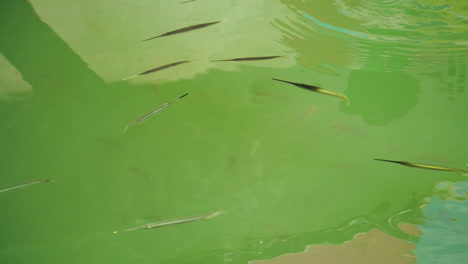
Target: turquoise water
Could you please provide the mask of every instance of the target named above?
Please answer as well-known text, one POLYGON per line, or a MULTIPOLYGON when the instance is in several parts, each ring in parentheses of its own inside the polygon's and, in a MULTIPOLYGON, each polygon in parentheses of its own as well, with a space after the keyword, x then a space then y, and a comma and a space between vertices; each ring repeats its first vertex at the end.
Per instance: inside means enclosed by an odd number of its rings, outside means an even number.
MULTIPOLYGON (((217 1, 199 0, 181 5, 176 1, 36 1, 17 0, 13 3, 1 1, 0 32, 1 36, 0 147, 1 187, 41 178, 56 180, 0 195, 0 263, 243 263, 303 251, 307 245, 346 242, 357 234, 376 228, 416 244, 415 255, 422 261, 433 258, 432 243, 443 232, 437 221, 446 217, 437 213, 428 221, 429 208, 437 207, 438 187, 441 182, 464 183, 467 179, 458 173, 418 169, 372 160, 377 158, 407 161, 466 169, 466 136, 468 36, 465 32, 466 5, 458 1, 372 1, 366 4, 349 1, 217 1), (115 234, 111 232, 163 220, 207 214, 218 210, 227 211, 223 216, 185 225, 115 234), (314 85, 347 95, 351 103, 274 81, 271 77, 314 85), (190 94, 155 117, 122 133, 126 125, 145 113, 186 93, 190 94), (144 42, 142 40, 184 27, 219 20, 223 22, 203 29, 144 42), (159 66, 185 60, 193 62, 125 81, 121 80, 159 66), (278 55, 284 57, 265 61, 214 63, 210 60, 278 55), (397 222, 417 223, 424 233, 420 239, 398 230, 397 222)), ((460 227, 451 240, 440 247, 445 252, 458 252, 466 235, 460 227)), ((456 222, 463 226, 468 215, 457 211, 456 222)), ((454 207, 467 205, 464 197, 450 201, 454 207)), ((454 198, 449 192, 442 197, 454 198)))
POLYGON ((418 257, 418 263, 439 263, 443 262, 450 263, 463 263, 466 258, 466 254, 465 250, 467 243, 466 237, 467 223, 465 219, 468 213, 466 205, 466 190, 467 184, 466 182, 456 184, 457 195, 454 196, 464 200, 464 202, 453 200, 447 200, 438 198, 434 198, 424 210, 424 214, 428 217, 426 224, 420 227, 424 234, 418 243, 415 253, 418 257))

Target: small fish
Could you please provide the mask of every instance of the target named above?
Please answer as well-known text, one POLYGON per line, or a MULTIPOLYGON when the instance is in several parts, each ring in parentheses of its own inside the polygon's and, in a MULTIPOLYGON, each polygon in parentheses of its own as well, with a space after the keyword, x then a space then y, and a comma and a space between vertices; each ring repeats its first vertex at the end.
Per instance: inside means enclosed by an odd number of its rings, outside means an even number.
POLYGON ((222 60, 212 60, 212 62, 216 62, 231 61, 250 61, 263 60, 267 60, 282 57, 284 56, 266 56, 264 57, 250 57, 238 58, 222 60))
POLYGON ((140 117, 134 121, 130 123, 124 128, 123 133, 125 133, 129 127, 139 124, 154 116, 173 104, 174 103, 184 97, 188 95, 188 93, 187 93, 183 95, 174 100, 164 104, 163 105, 158 107, 150 112, 140 117))
POLYGON ((462 169, 443 167, 434 165, 422 164, 408 162, 402 161, 397 161, 381 159, 375 159, 375 160, 388 162, 397 163, 406 166, 418 168, 433 170, 445 171, 462 172, 468 172, 468 171, 462 169))
POLYGON ((215 21, 217 22, 212 22, 194 25, 187 27, 164 33, 164 34, 154 37, 143 40, 144 41, 146 41, 161 37, 163 37, 173 35, 190 31, 202 28, 219 23, 220 21, 215 21))
POLYGON ((180 62, 176 62, 165 65, 155 68, 152 69, 141 73, 136 75, 134 75, 124 79, 122 80, 128 80, 134 78, 138 76, 144 75, 158 71, 166 69, 172 67, 182 64, 187 63, 192 61, 178 61, 180 62))
POLYGON ((347 102, 347 105, 349 105, 349 100, 345 95, 340 93, 327 90, 324 89, 319 87, 305 84, 298 83, 272 78, 274 80, 291 84, 296 86, 302 88, 312 91, 340 98, 347 102))
POLYGON ((215 217, 221 215, 225 213, 224 211, 216 211, 218 212, 191 217, 174 219, 159 221, 160 222, 151 223, 136 227, 119 231, 115 231, 112 233, 118 233, 137 230, 142 229, 148 229, 164 227, 168 226, 181 224, 193 222, 207 219, 215 217))
POLYGON ((46 182, 54 181, 55 180, 45 179, 36 179, 38 180, 34 180, 23 183, 18 184, 2 188, 0 188, 0 193, 7 192, 23 188, 36 184, 46 182))
POLYGON ((181 2, 178 4, 181 4, 197 1, 195 0, 191 0, 187 1, 181 2))

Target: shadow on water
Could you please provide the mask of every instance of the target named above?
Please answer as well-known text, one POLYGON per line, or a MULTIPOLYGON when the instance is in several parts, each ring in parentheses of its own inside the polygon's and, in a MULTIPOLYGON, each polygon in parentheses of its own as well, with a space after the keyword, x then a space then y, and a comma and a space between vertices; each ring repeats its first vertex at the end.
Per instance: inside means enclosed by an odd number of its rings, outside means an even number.
POLYGON ((104 83, 94 72, 90 70, 77 54, 46 24, 38 16, 29 2, 24 0, 18 0, 13 4, 1 1, 2 11, 0 33, 3 37, 0 43, 0 49, 3 54, 23 75, 25 80, 39 90, 41 95, 46 96, 59 96, 65 93, 70 94, 70 102, 85 103, 78 98, 74 98, 73 95, 80 94, 84 90, 91 92, 104 83))
POLYGON ((367 124, 380 126, 385 125, 402 118, 417 104, 418 99, 418 95, 420 88, 416 79, 408 74, 397 72, 378 72, 361 70, 351 72, 349 76, 347 94, 352 104, 348 107, 342 109, 346 113, 361 116, 367 124))
MULTIPOLYGON (((74 176, 71 184, 83 185, 84 189, 78 190, 72 188, 70 192, 60 193, 61 197, 53 197, 58 193, 51 191, 52 200, 62 200, 75 210, 63 212, 59 219, 46 219, 44 214, 38 217, 38 221, 44 220, 50 223, 39 228, 47 232, 53 232, 55 223, 63 226, 62 220, 67 219, 72 222, 75 217, 79 218, 81 214, 80 210, 97 213, 102 209, 95 206, 96 191, 89 168, 90 158, 103 159, 96 156, 102 148, 108 149, 110 143, 113 149, 122 147, 109 137, 109 133, 104 130, 99 130, 99 126, 105 126, 112 122, 108 115, 117 110, 125 100, 122 93, 131 86, 123 83, 108 85, 88 67, 86 63, 46 24, 42 21, 28 1, 19 0, 13 4, 1 0, 0 7, 2 11, 0 31, 2 38, 0 42, 0 51, 5 57, 22 75, 25 81, 33 87, 33 96, 27 96, 23 99, 0 103, 0 119, 5 128, 0 139, 3 153, 1 161, 5 169, 3 173, 13 179, 45 177, 60 180, 65 176, 74 176), (107 144, 104 147, 96 141, 100 139, 107 144), (97 112, 95 105, 103 106, 97 112), (84 197, 83 192, 89 191, 84 197)), ((33 241, 40 238, 20 239, 39 226, 31 225, 15 238, 10 238, 8 244, 23 241, 33 241)), ((78 235, 88 229, 84 224, 82 229, 73 230, 67 235, 78 235)), ((94 218, 80 220, 89 224, 94 223, 94 218)), ((13 204, 6 210, 15 215, 13 204)), ((63 205, 56 206, 50 208, 63 210, 63 205)), ((14 222, 5 221, 11 226, 15 226, 14 222)))

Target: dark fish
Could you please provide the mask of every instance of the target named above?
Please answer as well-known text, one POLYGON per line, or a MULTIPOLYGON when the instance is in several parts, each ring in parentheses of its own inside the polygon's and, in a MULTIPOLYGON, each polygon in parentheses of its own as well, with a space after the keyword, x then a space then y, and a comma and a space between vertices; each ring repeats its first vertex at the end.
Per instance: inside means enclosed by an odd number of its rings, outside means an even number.
POLYGON ((434 170, 445 171, 464 172, 468 172, 468 171, 461 169, 444 167, 440 166, 424 164, 413 163, 409 162, 401 161, 397 161, 381 159, 375 159, 375 160, 388 162, 397 163, 402 165, 411 167, 427 169, 434 170))
POLYGON ((170 106, 177 101, 189 94, 187 93, 177 98, 154 109, 148 113, 140 117, 134 121, 130 123, 124 128, 123 133, 125 133, 129 127, 139 124, 158 114, 170 106))
POLYGON ((347 102, 348 106, 350 102, 348 98, 343 94, 336 92, 331 91, 315 86, 304 84, 292 82, 287 81, 278 79, 272 78, 274 80, 290 84, 294 85, 298 87, 306 89, 312 91, 328 95, 340 98, 347 102))
POLYGON ((179 4, 187 3, 197 1, 195 0, 191 0, 187 1, 181 2, 179 4))
POLYGON ((122 80, 126 80, 137 77, 137 76, 144 75, 158 71, 166 69, 172 67, 182 64, 187 63, 192 61, 178 61, 180 62, 176 62, 165 65, 149 70, 136 75, 134 75, 124 79, 122 80))
POLYGON ((173 219, 161 221, 159 222, 151 223, 136 227, 124 230, 119 231, 115 231, 112 233, 118 233, 137 230, 142 229, 148 229, 164 227, 168 226, 181 224, 193 222, 207 219, 215 217, 221 215, 225 213, 224 211, 219 211, 212 213, 198 216, 183 218, 173 219))
POLYGON ((218 21, 214 22, 206 23, 194 25, 187 27, 164 33, 164 34, 154 37, 143 40, 144 41, 146 41, 157 38, 162 37, 173 35, 190 31, 202 28, 219 23, 222 21, 218 21))
POLYGON ((282 57, 284 56, 266 56, 264 57, 250 57, 238 58, 222 60, 213 60, 212 62, 232 61, 250 61, 263 60, 267 60, 282 57))

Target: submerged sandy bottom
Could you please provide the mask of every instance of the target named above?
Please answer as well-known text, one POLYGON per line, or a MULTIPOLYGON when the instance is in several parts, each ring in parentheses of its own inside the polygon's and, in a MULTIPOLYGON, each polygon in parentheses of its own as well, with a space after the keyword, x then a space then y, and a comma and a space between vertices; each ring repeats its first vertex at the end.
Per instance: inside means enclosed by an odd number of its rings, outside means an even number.
MULTIPOLYGON (((378 229, 374 229, 368 232, 356 235, 352 240, 339 245, 317 245, 309 246, 305 252, 288 254, 269 260, 259 260, 248 262, 251 264, 282 264, 286 263, 291 264, 320 264, 373 264, 377 263, 384 264, 412 264, 416 262, 416 257, 412 252, 417 246, 404 240, 389 235, 378 229)), ((420 236, 421 232, 416 225, 405 224, 400 224, 400 229, 412 235, 420 236)))

